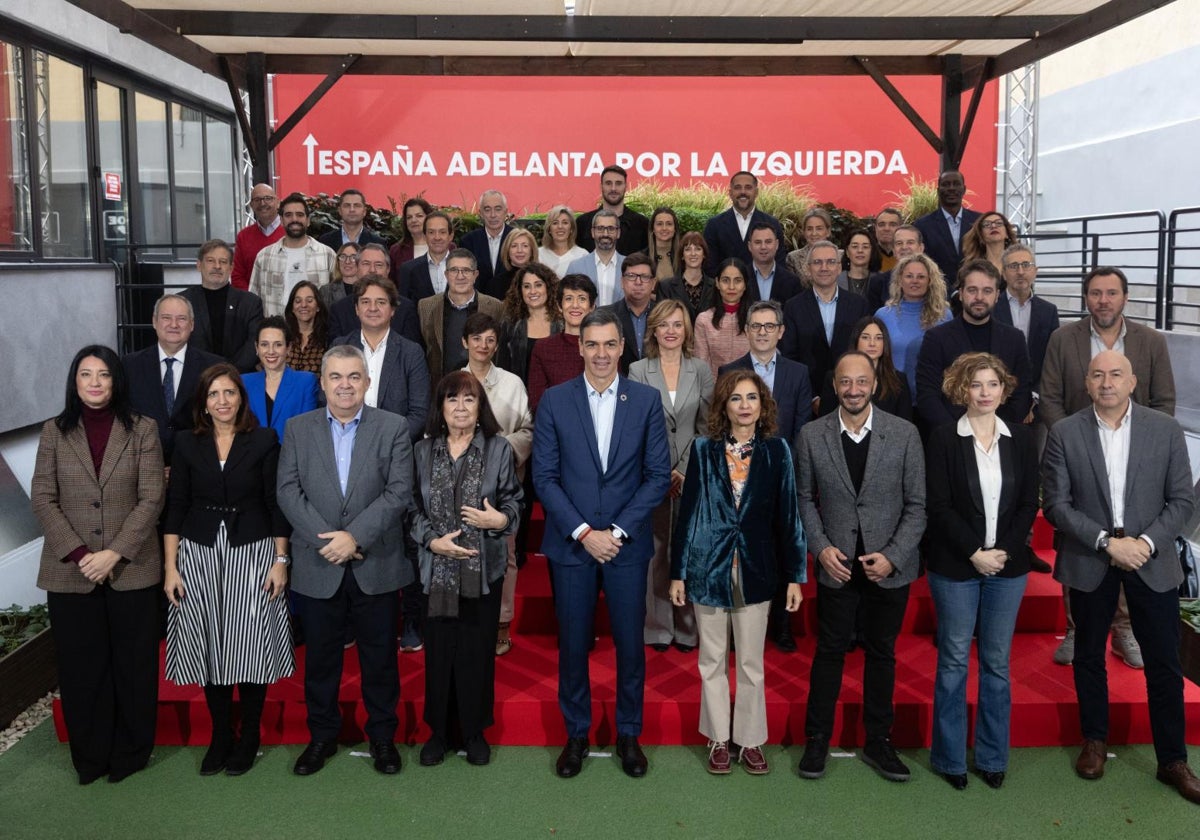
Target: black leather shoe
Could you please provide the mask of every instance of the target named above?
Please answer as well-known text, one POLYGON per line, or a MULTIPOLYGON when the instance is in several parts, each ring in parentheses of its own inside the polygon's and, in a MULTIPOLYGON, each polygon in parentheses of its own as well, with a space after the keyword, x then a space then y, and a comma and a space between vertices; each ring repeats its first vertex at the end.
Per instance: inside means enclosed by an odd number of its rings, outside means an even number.
POLYGON ((211 743, 204 756, 200 768, 200 775, 205 776, 215 775, 225 769, 234 747, 232 732, 214 733, 211 743))
POLYGON ((645 756, 641 749, 635 736, 618 736, 616 744, 616 753, 621 761, 623 771, 632 778, 640 778, 645 776, 648 764, 645 756))
POLYGON ((225 770, 227 776, 239 776, 245 774, 253 765, 256 758, 260 744, 258 735, 248 737, 244 736, 235 746, 230 754, 225 770))
POLYGON ((686 654, 693 652, 697 649, 696 645, 675 642, 674 645, 679 652, 686 654))
POLYGON ((388 775, 397 774, 401 769, 401 758, 394 743, 388 739, 370 742, 370 753, 374 760, 374 768, 377 772, 388 775))
POLYGON ((439 765, 443 762, 446 749, 444 739, 435 734, 422 746, 419 757, 419 762, 421 766, 434 766, 439 765))
POLYGON ((556 774, 563 778, 571 778, 579 774, 582 768, 582 763, 588 752, 588 743, 587 738, 580 737, 576 738, 569 738, 556 762, 556 774))
POLYGON ((660 653, 664 653, 668 651, 670 646, 666 643, 652 643, 647 645, 656 652, 660 653))
POLYGON ((477 734, 467 738, 465 748, 468 763, 477 766, 482 766, 487 765, 490 761, 490 747, 486 740, 482 734, 477 734))
POLYGON ((825 775, 829 746, 829 739, 820 735, 812 735, 807 738, 804 752, 798 767, 798 773, 802 778, 811 779, 820 779, 825 775))
POLYGON ((964 790, 968 784, 968 776, 965 774, 957 774, 943 773, 942 776, 955 790, 964 790))
POLYGON ((301 754, 295 763, 293 771, 296 775, 305 776, 317 773, 323 768, 326 759, 334 755, 338 749, 336 743, 331 741, 312 741, 301 754))
POLYGON ((797 646, 792 632, 790 627, 786 627, 774 635, 773 641, 779 650, 786 653, 793 653, 797 651, 797 646))
POLYGON ((1005 779, 1005 772, 1001 771, 985 771, 979 770, 978 773, 981 778, 990 788, 995 789, 1001 788, 1005 779))

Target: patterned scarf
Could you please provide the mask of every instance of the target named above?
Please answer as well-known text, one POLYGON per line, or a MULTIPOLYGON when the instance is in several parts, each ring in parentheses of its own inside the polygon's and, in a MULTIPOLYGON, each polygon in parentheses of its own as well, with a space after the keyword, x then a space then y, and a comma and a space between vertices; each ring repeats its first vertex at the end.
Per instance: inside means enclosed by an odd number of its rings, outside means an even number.
MULTIPOLYGON (((482 448, 473 441, 460 458, 463 462, 460 473, 450 457, 445 437, 441 437, 434 443, 431 470, 429 515, 435 533, 446 534, 461 529, 462 533, 456 540, 456 545, 478 551, 481 547, 481 536, 479 530, 463 522, 460 515, 461 506, 482 508, 483 458, 482 448)), ((471 557, 459 559, 434 554, 428 602, 428 616, 457 618, 459 597, 480 598, 482 586, 482 556, 478 553, 471 557)))

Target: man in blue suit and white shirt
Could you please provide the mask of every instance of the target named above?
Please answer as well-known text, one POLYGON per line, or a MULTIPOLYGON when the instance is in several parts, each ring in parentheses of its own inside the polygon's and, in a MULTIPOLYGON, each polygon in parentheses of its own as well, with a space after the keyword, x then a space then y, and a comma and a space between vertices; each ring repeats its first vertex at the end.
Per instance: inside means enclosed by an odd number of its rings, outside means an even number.
MULTIPOLYGON (((748 354, 719 368, 719 376, 733 370, 752 370, 764 380, 777 404, 778 436, 784 439, 795 454, 800 429, 811 419, 812 393, 809 373, 805 365, 787 358, 777 348, 786 329, 780 304, 772 299, 751 304, 747 318, 747 332, 751 349, 748 354)), ((786 558, 779 557, 780 585, 772 602, 769 619, 772 629, 772 637, 778 649, 789 653, 797 650, 786 605, 786 584, 791 581, 786 572, 786 558)))
POLYGON ((538 405, 533 448, 533 481, 545 511, 546 525, 542 549, 552 565, 559 630, 559 701, 569 738, 555 765, 558 776, 568 779, 580 773, 592 723, 588 657, 599 586, 603 588, 610 617, 617 664, 616 751, 626 775, 643 777, 648 763, 637 741, 642 729, 645 671, 643 635, 648 567, 653 552, 652 515, 670 487, 670 453, 660 395, 656 389, 617 376, 623 341, 619 319, 609 310, 595 310, 581 324, 580 353, 584 361, 584 374, 547 390, 538 405))
POLYGON ((404 520, 412 504, 413 459, 409 430, 403 416, 364 405, 370 381, 366 359, 360 349, 342 344, 327 351, 322 361, 321 380, 327 406, 293 418, 287 425, 278 467, 277 503, 293 527, 291 589, 299 595, 306 640, 305 694, 310 742, 293 767, 297 776, 317 773, 335 750, 343 719, 338 704, 346 629, 353 627, 361 670, 361 690, 368 717, 365 728, 376 771, 394 775, 402 763, 394 743, 399 695, 396 630, 397 591, 414 577, 413 566, 404 559, 404 520))
MULTIPOLYGON (((705 276, 715 277, 719 265, 726 259, 736 257, 748 265, 753 261, 747 242, 751 228, 758 222, 768 223, 775 232, 779 242, 783 242, 782 226, 776 218, 756 208, 758 189, 758 178, 748 171, 738 171, 731 177, 729 189, 731 207, 708 220, 702 233, 708 246, 708 255, 704 267, 705 276)), ((781 268, 786 268, 786 248, 778 248, 776 258, 781 268)))
POLYGON ((500 256, 500 249, 505 239, 513 229, 507 222, 508 209, 506 197, 499 190, 486 190, 479 198, 479 214, 482 226, 464 235, 459 246, 470 250, 476 257, 478 273, 475 279, 475 288, 482 293, 502 299, 506 290, 498 290, 494 285, 495 276, 503 271, 500 256))
POLYGON ((1032 423, 1039 398, 1041 376, 1050 336, 1060 325, 1059 312, 1054 304, 1034 294, 1037 268, 1034 254, 1028 246, 1019 243, 1007 247, 1001 258, 1006 289, 1001 295, 993 314, 995 321, 1017 327, 1025 337, 1030 361, 1034 408, 1028 420, 1032 423))
POLYGON ((922 234, 925 251, 937 264, 942 272, 949 291, 953 291, 961 261, 961 239, 980 216, 978 212, 963 208, 962 204, 966 189, 965 180, 958 170, 946 170, 939 176, 937 189, 939 201, 938 209, 917 219, 914 224, 922 234))
POLYGON ((584 274, 592 280, 597 289, 596 307, 611 305, 623 297, 621 278, 624 256, 616 251, 616 244, 620 230, 620 220, 613 211, 601 208, 593 216, 592 231, 595 247, 593 251, 572 261, 567 270, 567 274, 584 274))

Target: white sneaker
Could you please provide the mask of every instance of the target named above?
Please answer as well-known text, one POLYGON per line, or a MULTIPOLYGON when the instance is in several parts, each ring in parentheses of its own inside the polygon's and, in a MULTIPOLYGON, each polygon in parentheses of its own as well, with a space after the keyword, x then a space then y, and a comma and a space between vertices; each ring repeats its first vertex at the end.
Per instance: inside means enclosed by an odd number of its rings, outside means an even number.
POLYGON ((1139 670, 1144 668, 1144 662, 1140 647, 1130 630, 1113 631, 1111 639, 1111 647, 1114 654, 1123 660, 1128 667, 1139 670))

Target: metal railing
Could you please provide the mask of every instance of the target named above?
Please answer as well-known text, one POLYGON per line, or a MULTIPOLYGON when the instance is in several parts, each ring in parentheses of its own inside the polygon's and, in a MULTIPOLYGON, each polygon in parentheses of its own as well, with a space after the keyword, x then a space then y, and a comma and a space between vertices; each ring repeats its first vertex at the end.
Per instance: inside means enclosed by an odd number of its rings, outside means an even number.
POLYGON ((1174 209, 1168 217, 1166 237, 1165 272, 1163 287, 1163 298, 1166 303, 1163 328, 1170 330, 1179 329, 1200 330, 1200 207, 1174 209), (1186 318, 1176 314, 1178 309, 1188 313, 1186 318))
POLYGON ((172 259, 171 254, 194 253, 199 249, 199 243, 193 245, 185 243, 174 245, 150 244, 128 246, 124 248, 128 258, 123 262, 117 259, 112 260, 118 279, 115 287, 117 319, 117 350, 122 355, 150 346, 154 339, 152 315, 154 302, 167 291, 185 288, 191 284, 164 282, 164 274, 168 271, 194 267, 194 261, 176 258, 172 259))

